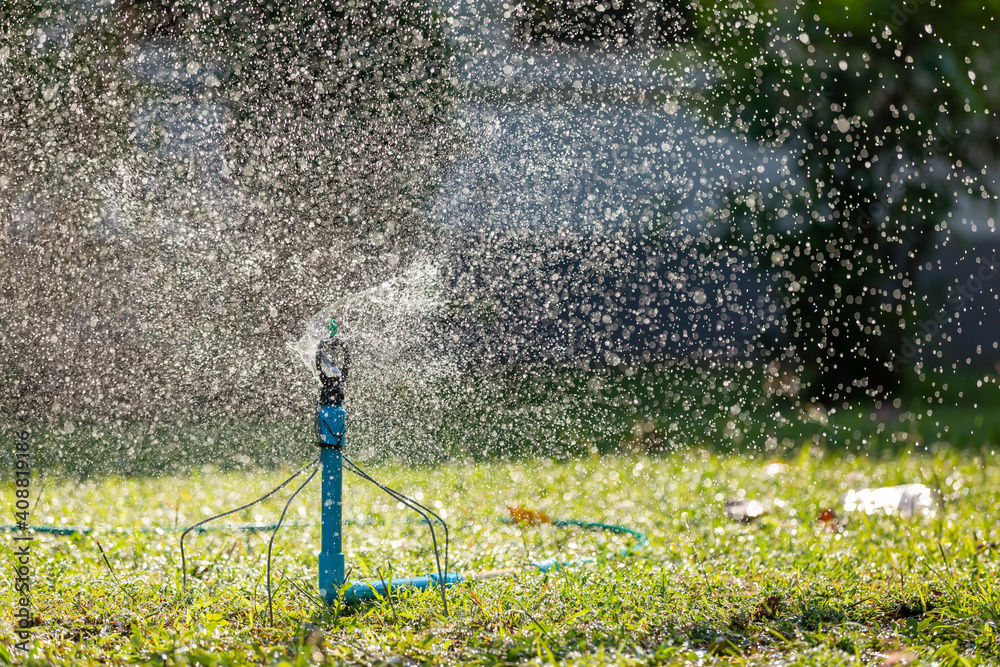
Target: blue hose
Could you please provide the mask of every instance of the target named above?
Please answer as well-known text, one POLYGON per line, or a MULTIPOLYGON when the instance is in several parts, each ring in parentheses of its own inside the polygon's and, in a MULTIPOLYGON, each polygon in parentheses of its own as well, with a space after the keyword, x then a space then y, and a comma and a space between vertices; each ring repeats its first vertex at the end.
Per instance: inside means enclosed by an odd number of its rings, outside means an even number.
MULTIPOLYGON (((408 588, 422 590, 439 587, 440 578, 435 574, 430 574, 423 576, 408 577, 386 580, 363 580, 354 582, 343 594, 343 599, 346 604, 353 604, 361 601, 382 599, 393 592, 403 588, 408 588)), ((445 577, 445 587, 449 588, 465 580, 464 576, 458 573, 450 572, 445 577)))

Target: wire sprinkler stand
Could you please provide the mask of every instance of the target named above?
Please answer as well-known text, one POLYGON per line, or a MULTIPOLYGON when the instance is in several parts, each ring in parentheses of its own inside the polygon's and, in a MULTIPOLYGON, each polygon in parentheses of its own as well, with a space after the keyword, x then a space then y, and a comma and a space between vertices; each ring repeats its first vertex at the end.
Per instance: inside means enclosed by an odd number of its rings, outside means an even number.
MULTIPOLYGON (((447 602, 444 596, 444 588, 463 581, 462 574, 447 572, 447 545, 444 571, 434 574, 385 580, 363 580, 354 582, 342 593, 346 580, 342 525, 344 452, 346 425, 346 413, 343 406, 345 387, 350 364, 348 347, 337 337, 338 327, 335 320, 331 320, 329 327, 330 336, 318 344, 315 361, 322 385, 317 403, 316 430, 317 444, 321 449, 322 480, 321 493, 321 515, 322 531, 318 578, 319 593, 327 604, 333 604, 339 599, 348 604, 385 597, 398 588, 424 589, 442 586, 442 597, 447 614, 447 602)), ((440 517, 418 503, 377 482, 348 460, 351 470, 371 482, 424 517, 431 529, 437 551, 432 521, 429 514, 440 521, 440 517)))

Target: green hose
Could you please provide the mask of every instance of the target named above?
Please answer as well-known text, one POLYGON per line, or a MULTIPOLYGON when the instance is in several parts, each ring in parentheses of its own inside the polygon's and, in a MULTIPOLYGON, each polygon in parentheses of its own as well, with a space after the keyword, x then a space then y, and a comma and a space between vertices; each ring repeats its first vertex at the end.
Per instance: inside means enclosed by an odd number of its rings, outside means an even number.
POLYGON ((553 519, 550 524, 559 527, 568 527, 566 526, 578 527, 587 530, 600 530, 618 534, 625 534, 631 536, 634 540, 633 544, 620 552, 619 555, 624 556, 630 555, 644 548, 649 542, 648 537, 642 533, 633 529, 624 526, 599 522, 591 522, 568 519, 553 519))
MULTIPOLYGON (((576 527, 588 530, 597 530, 632 536, 633 540, 632 545, 618 552, 617 557, 624 557, 632 555, 646 546, 649 541, 647 536, 640 532, 624 526, 600 522, 593 522, 570 519, 546 519, 538 522, 558 527, 576 527)), ((541 572, 546 572, 568 567, 574 567, 594 562, 595 558, 585 557, 566 561, 559 561, 553 558, 531 563, 530 566, 536 568, 541 572)), ((510 518, 503 517, 499 519, 501 523, 514 524, 518 523, 510 518)))

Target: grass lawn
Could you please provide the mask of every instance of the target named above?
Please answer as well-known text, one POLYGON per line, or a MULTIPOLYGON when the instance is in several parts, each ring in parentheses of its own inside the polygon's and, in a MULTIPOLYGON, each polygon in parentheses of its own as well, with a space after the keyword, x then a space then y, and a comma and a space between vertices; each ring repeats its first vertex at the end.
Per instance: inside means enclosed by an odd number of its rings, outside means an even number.
MULTIPOLYGON (((274 624, 268 620, 264 573, 268 534, 225 530, 188 537, 189 592, 180 594, 179 527, 250 500, 280 481, 287 473, 203 470, 181 477, 107 477, 82 481, 34 479, 33 493, 40 496, 33 523, 93 526, 91 535, 38 535, 33 547, 34 646, 28 664, 496 664, 762 664, 809 665, 1000 664, 1000 525, 1000 452, 990 447, 960 451, 939 443, 921 454, 856 455, 808 444, 786 450, 779 466, 774 459, 692 449, 654 456, 590 456, 565 461, 471 462, 416 468, 396 464, 371 466, 369 472, 443 512, 452 528, 452 567, 466 573, 519 565, 551 557, 596 561, 544 574, 532 573, 460 585, 450 591, 447 618, 437 592, 402 593, 385 602, 340 611, 324 609, 314 600, 319 498, 318 478, 299 496, 275 545, 274 624), (840 499, 848 489, 919 482, 941 489, 945 505, 934 517, 844 514, 840 499), (632 538, 555 526, 503 524, 507 505, 529 507, 554 517, 619 523, 649 535, 649 546, 634 555, 618 556, 632 538), (735 523, 723 513, 725 499, 742 497, 773 501, 774 511, 752 523, 735 523), (839 518, 830 525, 816 519, 825 508, 835 508, 839 518)), ((433 567, 426 526, 414 521, 387 496, 352 476, 345 487, 348 562, 356 574, 388 576, 428 573, 433 567)), ((0 662, 23 662, 14 645, 11 537, 3 536, 6 584, 0 590, 0 662)), ((284 502, 277 497, 221 522, 274 521, 284 502)), ((8 518, 13 512, 13 484, 1 486, 8 518)))

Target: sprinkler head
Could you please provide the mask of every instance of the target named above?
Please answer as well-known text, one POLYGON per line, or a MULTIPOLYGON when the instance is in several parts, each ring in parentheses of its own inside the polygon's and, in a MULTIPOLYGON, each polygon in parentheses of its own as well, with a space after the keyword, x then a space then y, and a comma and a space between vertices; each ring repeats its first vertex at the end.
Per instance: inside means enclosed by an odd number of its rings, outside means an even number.
POLYGON ((322 384, 320 395, 320 405, 339 405, 343 403, 344 395, 344 388, 350 363, 350 357, 348 349, 344 342, 336 336, 337 330, 337 325, 335 321, 331 321, 329 327, 330 337, 320 341, 317 347, 315 358, 315 367, 322 384))
POLYGON ((335 337, 338 332, 338 325, 336 319, 332 318, 328 325, 328 330, 331 337, 335 337))

